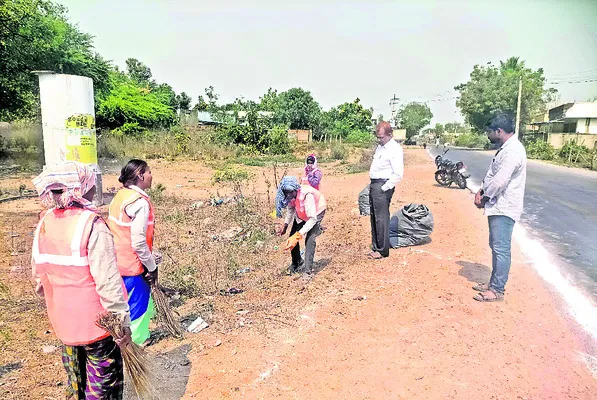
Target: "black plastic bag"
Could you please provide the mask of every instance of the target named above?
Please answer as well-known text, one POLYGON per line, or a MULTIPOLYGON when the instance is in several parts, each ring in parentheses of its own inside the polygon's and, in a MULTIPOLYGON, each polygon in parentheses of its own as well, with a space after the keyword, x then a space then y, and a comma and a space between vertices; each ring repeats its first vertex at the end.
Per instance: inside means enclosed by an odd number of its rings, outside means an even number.
POLYGON ((426 205, 419 204, 408 204, 400 210, 392 215, 389 226, 390 247, 394 248, 424 244, 430 241, 429 236, 433 230, 434 224, 433 215, 426 205))

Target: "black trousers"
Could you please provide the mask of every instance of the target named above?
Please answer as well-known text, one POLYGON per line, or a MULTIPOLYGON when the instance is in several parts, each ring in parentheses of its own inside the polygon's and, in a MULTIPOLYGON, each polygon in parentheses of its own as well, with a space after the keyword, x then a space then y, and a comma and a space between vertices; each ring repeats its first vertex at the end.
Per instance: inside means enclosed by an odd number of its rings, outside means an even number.
POLYGON ((369 198, 370 206, 371 236, 372 234, 372 250, 378 252, 384 257, 388 257, 390 248, 389 235, 389 229, 390 213, 389 208, 394 191, 394 188, 384 192, 381 188, 385 182, 381 180, 372 180, 370 186, 369 198))
MULTIPOLYGON (((313 269, 314 258, 316 247, 316 239, 322 232, 319 220, 312 229, 306 234, 305 241, 306 246, 304 264, 304 271, 299 271, 302 272, 312 273, 313 269)), ((303 261, 300 254, 300 244, 298 244, 291 250, 292 264, 292 269, 298 272, 303 261)), ((305 222, 297 223, 295 219, 290 232, 290 236, 299 231, 304 226, 305 222)))

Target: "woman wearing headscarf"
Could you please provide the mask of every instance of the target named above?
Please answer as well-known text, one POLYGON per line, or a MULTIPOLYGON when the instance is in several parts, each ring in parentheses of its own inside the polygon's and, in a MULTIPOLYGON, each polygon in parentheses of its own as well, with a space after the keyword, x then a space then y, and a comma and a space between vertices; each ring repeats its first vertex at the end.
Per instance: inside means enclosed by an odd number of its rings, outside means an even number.
POLYGON ((122 168, 119 180, 123 185, 110 204, 108 225, 114 237, 118 268, 125 284, 128 295, 131 318, 132 341, 137 344, 145 346, 150 344, 150 336, 149 323, 154 314, 154 304, 151 295, 151 285, 157 280, 159 257, 152 254, 153 246, 154 224, 154 209, 146 190, 151 188, 152 182, 151 170, 146 162, 142 160, 132 159, 122 168))
POLYGON ((310 185, 315 189, 319 190, 320 184, 322 177, 322 171, 318 167, 317 160, 315 154, 311 154, 306 158, 305 169, 305 173, 302 179, 302 185, 310 185))
POLYGON ((88 166, 73 161, 48 168, 33 180, 43 206, 49 210, 42 213, 35 233, 32 251, 33 276, 36 282, 36 294, 45 297, 48 316, 56 335, 63 343, 62 360, 68 376, 67 399, 122 399, 124 378, 122 355, 119 347, 130 343, 130 317, 122 282, 117 268, 113 240, 106 224, 91 202, 95 192, 95 172, 88 166), (98 315, 107 311, 114 313, 121 318, 125 334, 120 340, 114 340, 109 333, 95 324, 98 315))
POLYGON ((292 263, 290 267, 290 273, 301 272, 312 273, 313 269, 314 256, 316 248, 316 238, 322 233, 321 222, 325 214, 326 204, 324 196, 316 189, 306 184, 300 185, 295 177, 286 176, 280 182, 276 199, 277 214, 281 216, 281 209, 287 208, 284 226, 279 232, 280 236, 285 234, 289 225, 292 224, 289 238, 285 246, 285 250, 291 250, 292 263), (301 259, 299 240, 305 239, 305 261, 301 259))

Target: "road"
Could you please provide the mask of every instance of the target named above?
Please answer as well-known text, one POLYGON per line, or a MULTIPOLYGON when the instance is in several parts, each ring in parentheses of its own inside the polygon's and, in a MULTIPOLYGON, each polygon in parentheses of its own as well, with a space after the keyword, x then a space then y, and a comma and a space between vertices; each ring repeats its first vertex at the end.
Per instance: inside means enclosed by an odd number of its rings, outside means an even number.
MULTIPOLYGON (((597 173, 589 171, 556 166, 529 160, 527 167, 527 182, 525 196, 524 212, 521 221, 530 234, 539 239, 554 258, 554 262, 561 267, 564 274, 577 286, 583 289, 593 300, 597 302, 597 173)), ((472 184, 480 184, 495 152, 451 149, 445 156, 452 161, 461 160, 466 164, 471 176, 470 180, 472 184)), ((431 153, 435 157, 442 150, 431 147, 431 153)))

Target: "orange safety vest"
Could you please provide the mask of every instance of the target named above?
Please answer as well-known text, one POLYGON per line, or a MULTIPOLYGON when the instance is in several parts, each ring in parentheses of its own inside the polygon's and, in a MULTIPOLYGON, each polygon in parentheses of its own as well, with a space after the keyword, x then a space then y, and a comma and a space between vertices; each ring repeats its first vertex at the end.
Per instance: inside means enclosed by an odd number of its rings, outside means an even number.
POLYGON ((295 206, 296 214, 301 220, 306 221, 308 220, 305 209, 304 202, 307 194, 312 194, 315 200, 316 214, 317 215, 326 210, 326 201, 324 197, 321 192, 309 185, 301 185, 301 187, 298 191, 296 199, 295 206))
POLYGON ((123 188, 116 195, 112 201, 109 208, 109 213, 108 226, 114 237, 114 241, 116 252, 117 263, 121 276, 136 276, 142 274, 144 271, 142 263, 135 252, 132 246, 131 230, 132 218, 127 215, 125 211, 126 207, 141 198, 146 199, 150 206, 150 211, 146 233, 146 238, 150 251, 153 247, 154 225, 154 209, 149 197, 133 189, 123 188))
POLYGON ((96 284, 90 272, 87 248, 93 224, 96 218, 102 218, 94 212, 80 208, 69 208, 67 209, 51 209, 42 216, 37 228, 34 239, 32 253, 37 273, 43 286, 48 315, 57 337, 66 345, 86 345, 109 336, 109 333, 95 325, 98 314, 105 312, 96 289, 96 284))

